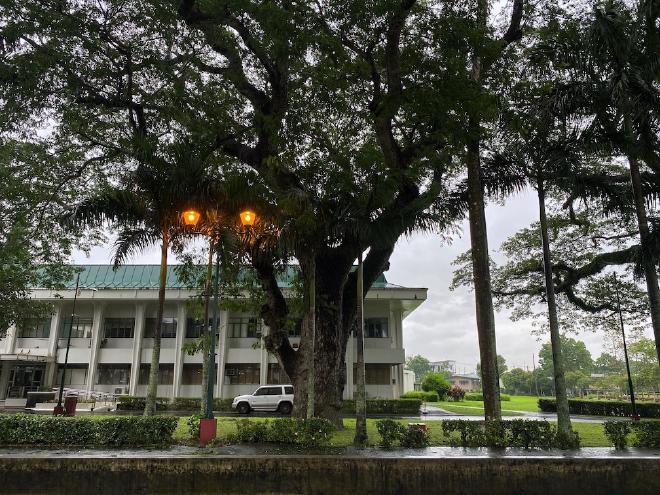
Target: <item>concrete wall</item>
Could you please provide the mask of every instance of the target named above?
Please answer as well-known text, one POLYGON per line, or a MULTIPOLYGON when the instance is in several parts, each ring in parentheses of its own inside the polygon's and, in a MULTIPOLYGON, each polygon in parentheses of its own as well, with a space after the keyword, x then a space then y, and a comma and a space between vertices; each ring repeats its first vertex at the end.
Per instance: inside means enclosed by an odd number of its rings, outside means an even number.
POLYGON ((378 458, 341 456, 243 456, 121 457, 67 456, 31 457, 27 455, 0 456, 0 484, 14 494, 64 494, 83 493, 106 494, 246 494, 306 494, 343 495, 348 493, 387 495, 441 494, 446 495, 511 495, 586 494, 618 495, 625 494, 648 495, 660 493, 660 459, 644 458, 507 458, 378 458))

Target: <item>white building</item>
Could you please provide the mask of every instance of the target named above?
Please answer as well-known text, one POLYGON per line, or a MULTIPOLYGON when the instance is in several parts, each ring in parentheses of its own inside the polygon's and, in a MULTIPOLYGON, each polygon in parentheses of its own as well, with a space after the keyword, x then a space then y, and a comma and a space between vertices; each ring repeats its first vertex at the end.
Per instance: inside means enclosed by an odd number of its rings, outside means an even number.
MULTIPOLYGON (((68 387, 92 391, 145 395, 151 358, 157 306, 159 266, 155 265, 126 265, 113 272, 112 265, 84 265, 80 277, 80 291, 77 300, 65 382, 68 387)), ((8 329, 6 337, 0 340, 0 398, 24 399, 29 391, 58 386, 66 353, 66 335, 70 331, 74 281, 70 282, 67 290, 33 289, 32 298, 53 303, 54 310, 50 319, 40 320, 29 317, 8 329)), ((382 275, 368 292, 365 303, 365 352, 367 391, 371 397, 398 397, 403 391, 404 371, 403 320, 426 299, 427 289, 402 287, 390 284, 382 275)), ((226 398, 253 391, 258 385, 289 382, 274 357, 264 349, 260 335, 269 330, 252 314, 221 311, 216 361, 216 396, 226 398)), ((199 337, 202 325, 187 315, 188 302, 195 292, 188 290, 177 278, 174 268, 169 267, 165 307, 158 393, 162 397, 200 397, 202 354, 188 355, 182 350, 185 342, 199 337)), ((353 396, 356 353, 353 339, 349 340, 346 358, 347 382, 343 396, 349 398, 353 396)), ((279 281, 286 296, 293 272, 291 268, 279 281)), ((295 348, 299 339, 293 335, 290 339, 295 348)))

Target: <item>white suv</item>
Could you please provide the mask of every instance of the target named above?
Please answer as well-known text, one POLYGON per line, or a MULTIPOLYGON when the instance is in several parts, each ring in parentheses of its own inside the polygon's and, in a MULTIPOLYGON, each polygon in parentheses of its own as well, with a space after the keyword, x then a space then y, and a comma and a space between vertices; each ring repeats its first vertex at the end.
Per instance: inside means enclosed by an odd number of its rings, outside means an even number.
POLYGON ((289 385, 269 385, 260 387, 251 395, 242 395, 235 397, 231 408, 242 414, 248 414, 251 410, 260 411, 277 411, 283 414, 290 414, 293 406, 294 396, 293 386, 289 385))

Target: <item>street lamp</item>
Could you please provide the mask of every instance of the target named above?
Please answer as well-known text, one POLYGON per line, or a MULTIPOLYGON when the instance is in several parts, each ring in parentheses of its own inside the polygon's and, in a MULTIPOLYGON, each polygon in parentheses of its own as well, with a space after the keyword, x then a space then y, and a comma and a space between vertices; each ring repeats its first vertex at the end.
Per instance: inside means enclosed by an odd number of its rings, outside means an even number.
POLYGON ((194 210, 190 210, 184 211, 182 214, 182 218, 185 224, 191 226, 196 226, 201 216, 201 215, 198 211, 194 210))
MULTIPOLYGON (((73 328, 73 323, 75 316, 75 311, 76 303, 79 291, 83 288, 79 286, 80 272, 77 275, 71 317, 69 330, 67 338, 67 343, 64 363, 58 398, 58 402, 54 409, 53 414, 55 416, 64 415, 64 408, 62 404, 63 394, 65 382, 65 377, 68 365, 68 359, 73 328)), ((91 290, 96 291, 93 287, 91 290)))

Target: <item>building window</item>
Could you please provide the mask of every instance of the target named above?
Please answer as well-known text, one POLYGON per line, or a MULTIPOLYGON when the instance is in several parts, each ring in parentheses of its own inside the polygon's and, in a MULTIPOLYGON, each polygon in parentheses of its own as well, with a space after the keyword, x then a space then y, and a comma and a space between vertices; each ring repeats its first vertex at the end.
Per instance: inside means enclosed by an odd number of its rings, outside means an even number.
POLYGON ((260 384, 260 364, 246 363, 243 364, 234 363, 225 365, 225 384, 237 385, 238 384, 260 384))
POLYGON ((135 322, 134 318, 106 318, 104 322, 104 338, 133 338, 134 334, 134 326, 135 322))
POLYGON ((388 318, 365 318, 365 338, 386 338, 389 336, 388 327, 388 318))
MULTIPOLYGON (((365 381, 367 385, 386 385, 391 384, 391 365, 387 364, 365 364, 365 381)), ((354 384, 357 384, 357 365, 354 365, 353 376, 354 384)))
POLYGON ((202 385, 202 364, 184 364, 182 370, 182 376, 181 385, 202 385))
POLYGON ((17 323, 17 338, 48 338, 50 333, 51 318, 27 318, 17 323))
POLYGON ((260 320, 255 317, 236 317, 234 318, 229 318, 227 326, 227 333, 229 338, 257 338, 261 336, 261 328, 262 324, 260 320))
MULTIPOLYGON (((162 322, 161 331, 161 338, 176 338, 177 324, 176 318, 163 318, 162 322)), ((155 338, 157 319, 155 318, 146 318, 145 321, 144 334, 144 338, 155 338)))
POLYGON ((275 385, 280 384, 290 384, 291 381, 286 373, 278 363, 269 363, 268 366, 267 383, 275 385))
POLYGON ((98 375, 97 384, 102 385, 128 385, 130 380, 130 365, 126 364, 98 364, 98 375))
MULTIPOLYGON (((85 364, 68 364, 67 367, 64 382, 65 386, 77 385, 83 387, 87 381, 88 366, 85 364)), ((64 368, 61 364, 58 368, 57 381, 55 382, 59 385, 62 380, 62 375, 64 368)))
POLYGON ((204 325, 202 319, 198 319, 188 318, 186 324, 186 338, 199 338, 203 335, 205 331, 204 325))
POLYGON ((93 318, 75 318, 73 322, 73 331, 72 329, 71 318, 64 320, 61 327, 60 337, 65 339, 69 337, 69 332, 71 332, 71 338, 91 338, 93 322, 93 318))
MULTIPOLYGON (((172 385, 174 380, 174 364, 160 364, 159 366, 158 385, 172 385)), ((139 385, 148 385, 149 382, 150 366, 149 364, 142 364, 140 367, 138 382, 139 385)))

